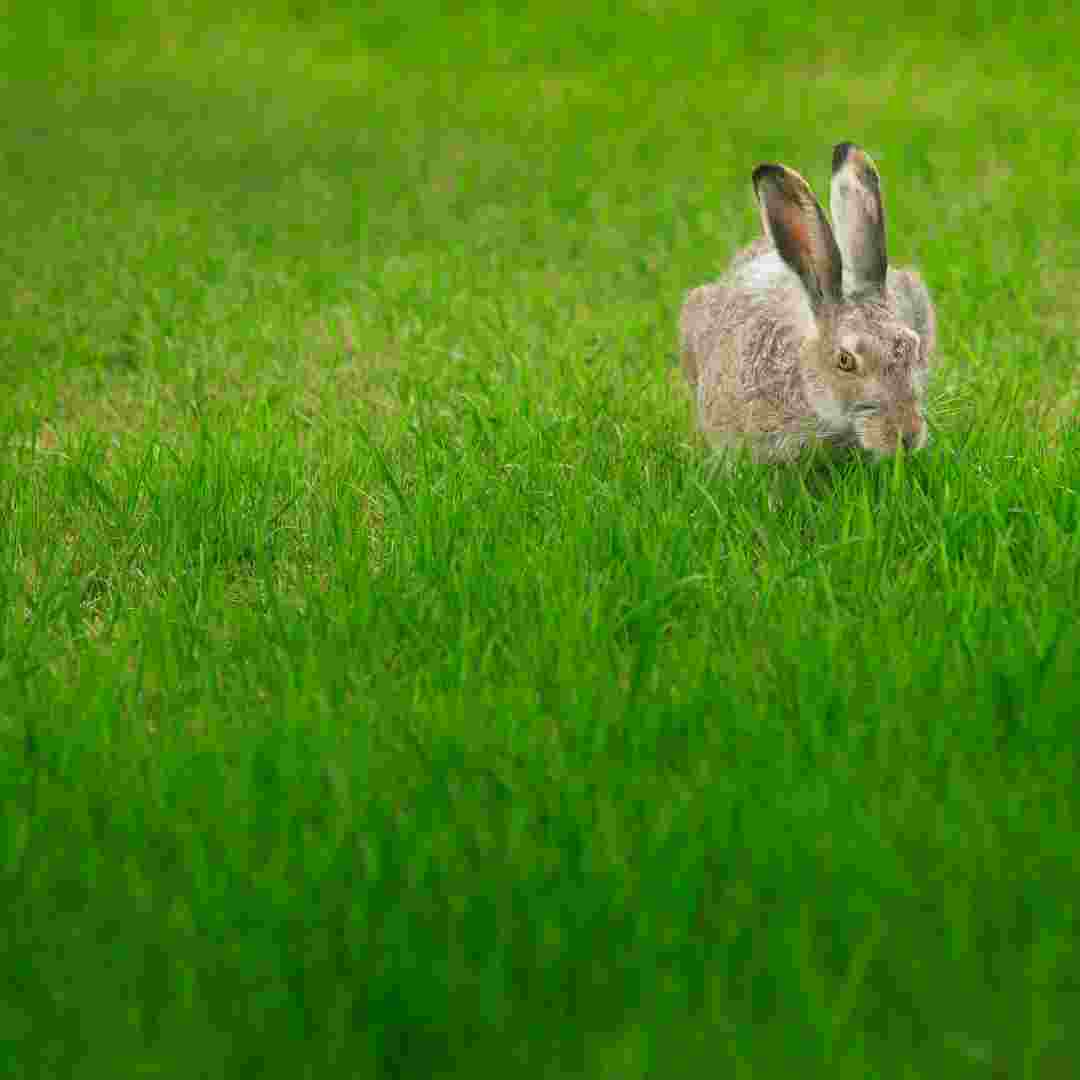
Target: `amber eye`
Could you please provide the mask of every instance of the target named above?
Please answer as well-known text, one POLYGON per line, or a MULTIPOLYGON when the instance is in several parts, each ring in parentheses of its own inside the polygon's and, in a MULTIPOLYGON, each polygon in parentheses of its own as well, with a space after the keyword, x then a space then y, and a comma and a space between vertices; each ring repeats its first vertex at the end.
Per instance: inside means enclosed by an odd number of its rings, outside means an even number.
POLYGON ((840 370, 849 373, 855 371, 857 366, 856 358, 853 354, 846 350, 841 349, 838 354, 837 362, 840 370))

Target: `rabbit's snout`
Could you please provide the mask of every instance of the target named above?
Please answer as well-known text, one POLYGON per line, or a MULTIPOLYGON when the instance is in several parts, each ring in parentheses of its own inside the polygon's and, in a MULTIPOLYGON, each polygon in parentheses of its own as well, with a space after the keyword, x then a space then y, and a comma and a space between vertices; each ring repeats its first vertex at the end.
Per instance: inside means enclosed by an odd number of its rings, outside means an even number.
POLYGON ((920 432, 913 430, 907 430, 902 435, 902 442, 906 450, 912 450, 917 448, 919 444, 921 436, 920 432))
POLYGON ((925 444, 926 436, 926 422, 916 404, 915 405, 910 407, 901 409, 896 419, 896 426, 894 432, 894 443, 898 440, 908 451, 919 449, 925 444))
POLYGON ((881 456, 894 454, 900 445, 908 452, 922 449, 928 441, 928 429, 924 418, 916 408, 901 413, 878 410, 872 413, 865 411, 856 419, 855 428, 858 441, 863 448, 881 456))

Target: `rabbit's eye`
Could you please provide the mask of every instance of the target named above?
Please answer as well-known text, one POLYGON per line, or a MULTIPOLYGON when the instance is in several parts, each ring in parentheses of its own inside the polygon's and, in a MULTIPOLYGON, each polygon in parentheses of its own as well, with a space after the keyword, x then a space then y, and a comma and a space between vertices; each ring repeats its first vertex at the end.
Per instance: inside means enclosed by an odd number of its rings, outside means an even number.
POLYGON ((837 360, 837 364, 840 370, 849 373, 856 371, 857 363, 855 356, 847 350, 841 349, 838 354, 837 360))

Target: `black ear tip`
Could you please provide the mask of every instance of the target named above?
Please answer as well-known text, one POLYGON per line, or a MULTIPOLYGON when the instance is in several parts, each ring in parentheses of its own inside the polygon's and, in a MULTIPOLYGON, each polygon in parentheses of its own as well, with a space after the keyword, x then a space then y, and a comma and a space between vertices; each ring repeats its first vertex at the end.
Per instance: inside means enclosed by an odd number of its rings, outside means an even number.
POLYGON ((832 156, 832 171, 834 175, 844 164, 851 151, 858 149, 853 142, 842 142, 835 145, 832 156))
POLYGON ((752 177, 752 181, 755 191, 758 191, 762 182, 766 180, 778 181, 782 179, 785 174, 783 166, 773 163, 761 163, 753 170, 752 177))

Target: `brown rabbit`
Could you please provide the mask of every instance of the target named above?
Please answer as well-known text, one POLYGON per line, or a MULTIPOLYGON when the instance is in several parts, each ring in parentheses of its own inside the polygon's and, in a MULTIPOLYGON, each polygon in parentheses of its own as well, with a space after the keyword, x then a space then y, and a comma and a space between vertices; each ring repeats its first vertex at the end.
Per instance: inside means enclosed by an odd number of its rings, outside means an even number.
POLYGON ((722 279, 691 291, 680 314, 682 366, 695 396, 698 425, 719 449, 745 445, 759 461, 790 460, 814 442, 838 448, 861 447, 880 455, 894 452, 901 441, 909 451, 924 446, 928 437, 924 411, 925 391, 936 341, 936 315, 926 286, 917 271, 888 269, 884 217, 878 173, 869 155, 849 142, 834 148, 830 199, 834 229, 802 176, 778 164, 759 164, 752 177, 766 236, 737 253, 722 279))

